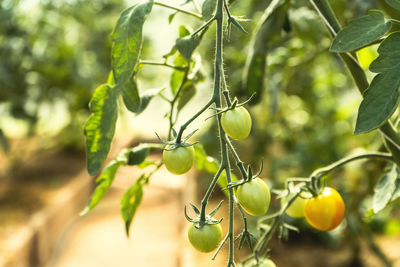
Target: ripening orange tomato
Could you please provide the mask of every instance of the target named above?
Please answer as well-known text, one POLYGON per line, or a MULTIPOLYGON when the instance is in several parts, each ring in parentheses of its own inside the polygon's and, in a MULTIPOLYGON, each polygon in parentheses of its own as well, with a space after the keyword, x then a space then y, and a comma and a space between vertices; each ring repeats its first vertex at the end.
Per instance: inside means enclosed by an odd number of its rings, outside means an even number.
POLYGON ((305 204, 304 209, 305 217, 308 223, 313 227, 321 231, 328 231, 332 230, 338 226, 342 221, 344 217, 345 213, 345 205, 343 200, 340 194, 334 189, 330 187, 325 187, 320 194, 314 197, 307 200, 305 204))

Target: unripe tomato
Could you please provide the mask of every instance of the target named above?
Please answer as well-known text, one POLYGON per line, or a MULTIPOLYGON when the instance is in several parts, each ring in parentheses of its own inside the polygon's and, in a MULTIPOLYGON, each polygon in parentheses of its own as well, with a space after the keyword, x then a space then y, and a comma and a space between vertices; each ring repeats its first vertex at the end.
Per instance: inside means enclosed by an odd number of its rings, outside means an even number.
POLYGON ((222 239, 222 229, 220 224, 205 224, 199 229, 195 227, 195 222, 190 227, 188 231, 188 238, 193 247, 197 249, 198 251, 207 253, 212 251, 217 248, 220 243, 222 239))
POLYGON ((314 197, 307 200, 304 208, 305 212, 305 217, 308 223, 315 228, 322 231, 329 231, 337 227, 342 221, 344 217, 345 211, 345 205, 341 196, 336 190, 330 187, 325 187, 319 195, 314 197))
POLYGON ((254 216, 260 216, 265 214, 269 208, 271 196, 270 195, 270 191, 267 185, 264 181, 259 178, 252 179, 253 180, 242 185, 237 188, 236 195, 240 205, 241 205, 246 212, 254 216))
MULTIPOLYGON (((304 199, 298 196, 286 210, 286 214, 294 218, 300 218, 304 217, 304 207, 307 200, 308 199, 304 199)), ((282 198, 281 200, 281 204, 284 205, 288 199, 289 198, 282 198)))
POLYGON ((257 263, 255 259, 251 261, 244 266, 249 267, 276 267, 276 265, 272 260, 265 258, 264 259, 260 259, 258 263, 257 263))
POLYGON ((194 150, 193 146, 183 147, 181 146, 171 151, 165 150, 163 152, 163 160, 165 165, 169 172, 170 172, 177 175, 182 174, 190 170, 193 164, 194 158, 194 150))
POLYGON ((227 135, 233 139, 237 140, 241 140, 246 138, 249 134, 251 130, 252 121, 249 112, 242 106, 227 111, 222 114, 221 121, 221 125, 224 131, 227 135))

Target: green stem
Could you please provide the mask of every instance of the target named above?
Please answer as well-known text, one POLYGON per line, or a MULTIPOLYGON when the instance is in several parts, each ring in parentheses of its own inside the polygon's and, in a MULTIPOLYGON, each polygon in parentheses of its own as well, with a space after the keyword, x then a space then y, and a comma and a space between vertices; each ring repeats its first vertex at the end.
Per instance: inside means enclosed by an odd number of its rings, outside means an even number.
POLYGON ((156 5, 170 9, 174 10, 178 12, 192 16, 198 19, 202 20, 202 16, 199 14, 185 10, 182 9, 177 7, 173 6, 158 2, 154 2, 154 5, 156 5))
POLYGON ((391 22, 396 24, 400 25, 400 20, 394 19, 390 19, 391 22))
MULTIPOLYGON (((350 54, 340 53, 341 58, 345 63, 353 78, 361 94, 369 87, 369 83, 366 76, 365 72, 359 64, 357 60, 350 54)), ((341 27, 328 1, 326 0, 310 0, 310 1, 320 15, 323 20, 331 33, 334 37, 339 30, 340 32, 341 27)), ((384 124, 380 127, 380 131, 382 132, 387 149, 390 151, 397 165, 400 166, 400 150, 398 149, 400 142, 400 138, 398 134, 389 121, 384 124)))
POLYGON ((242 162, 238 155, 230 140, 227 138, 226 137, 226 142, 228 146, 228 147, 232 154, 239 169, 241 173, 243 180, 247 180, 247 173, 244 167, 243 160, 242 162))
POLYGON ((226 167, 221 164, 219 168, 208 188, 201 202, 201 206, 200 221, 204 222, 206 219, 206 207, 208 203, 209 198, 222 172, 225 168, 226 167))
POLYGON ((344 158, 340 160, 322 168, 315 170, 311 175, 311 177, 314 177, 318 179, 326 175, 336 169, 352 161, 363 159, 369 159, 373 158, 387 160, 392 161, 394 160, 391 154, 389 153, 380 153, 376 152, 378 153, 368 153, 351 156, 344 158))
POLYGON ((171 65, 167 63, 163 62, 159 62, 149 61, 142 60, 138 63, 141 65, 147 65, 162 66, 171 68, 182 71, 186 71, 188 67, 184 67, 171 65))

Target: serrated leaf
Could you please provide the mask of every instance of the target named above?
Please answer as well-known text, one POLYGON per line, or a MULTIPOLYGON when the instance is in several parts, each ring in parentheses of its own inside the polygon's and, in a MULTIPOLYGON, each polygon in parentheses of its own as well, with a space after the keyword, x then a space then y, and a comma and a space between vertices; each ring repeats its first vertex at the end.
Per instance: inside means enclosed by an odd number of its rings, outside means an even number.
POLYGON ((129 150, 127 164, 128 165, 132 166, 133 165, 137 165, 143 162, 147 157, 149 155, 150 149, 147 145, 143 144, 140 145, 129 150))
POLYGON ((387 121, 396 109, 399 99, 399 93, 400 77, 399 75, 400 67, 391 71, 385 75, 381 74, 375 76, 367 90, 364 93, 364 97, 359 107, 355 131, 354 134, 359 134, 371 131, 379 127, 387 121))
POLYGON ((385 20, 384 16, 382 12, 377 10, 371 10, 368 15, 350 21, 349 25, 338 32, 338 33, 334 39, 330 49, 331 52, 336 52, 340 53, 353 51, 358 49, 371 43, 383 36, 390 30, 391 26, 391 20, 385 20))
POLYGON ((98 172, 101 166, 104 162, 109 152, 114 134, 115 130, 115 126, 117 119, 117 102, 118 90, 116 87, 112 87, 106 84, 103 84, 96 89, 93 95, 89 106, 92 113, 89 118, 84 127, 84 133, 86 137, 86 144, 87 166, 89 174, 93 175, 98 172))
POLYGON ((123 101, 125 105, 128 110, 134 113, 138 112, 141 106, 141 98, 140 98, 138 90, 137 85, 134 79, 128 79, 128 81, 124 83, 123 87, 121 88, 122 98, 123 96, 123 101))
POLYGON ((214 14, 214 12, 216 8, 217 0, 206 0, 203 2, 202 9, 202 17, 204 21, 207 21, 211 19, 214 14))
POLYGON ((379 57, 370 64, 370 71, 381 73, 375 76, 367 90, 364 93, 364 98, 359 108, 356 125, 355 134, 359 134, 373 130, 385 123, 391 116, 398 106, 399 99, 400 77, 400 55, 397 48, 400 47, 400 33, 398 32, 392 34, 384 40, 378 49, 379 57))
POLYGON ((399 175, 396 165, 393 165, 392 169, 387 173, 385 174, 380 178, 375 186, 374 190, 373 203, 373 209, 375 213, 377 213, 383 209, 388 204, 391 199, 395 189, 395 182, 399 175))
POLYGON ((370 71, 377 73, 382 73, 387 72, 400 65, 400 49, 399 51, 400 43, 400 32, 396 32, 389 35, 380 45, 377 51, 379 55, 370 65, 370 71))
POLYGON ((251 44, 251 50, 248 55, 243 73, 243 86, 247 93, 248 97, 255 95, 250 104, 256 104, 261 100, 263 91, 265 90, 264 80, 266 75, 267 57, 270 48, 281 39, 281 33, 285 20, 286 14, 290 4, 288 1, 284 1, 274 0, 264 12, 255 31, 256 33, 253 37, 251 44))
POLYGON ((177 49, 188 62, 189 62, 194 51, 198 45, 200 40, 196 37, 192 37, 188 36, 187 37, 179 38, 176 40, 176 44, 175 45, 177 49))
POLYGON ((132 76, 139 57, 142 41, 142 28, 147 16, 151 11, 154 0, 150 0, 143 3, 137 4, 124 10, 121 14, 113 31, 112 36, 112 68, 114 76, 114 81, 121 86, 132 76))
POLYGON ((387 4, 396 9, 400 10, 400 0, 385 0, 387 4))
POLYGON ((144 92, 141 97, 140 106, 136 113, 137 115, 144 111, 150 102, 153 98, 154 97, 164 90, 166 88, 154 88, 156 89, 151 89, 144 92))
POLYGON ((129 236, 129 230, 137 210, 142 200, 143 196, 143 185, 141 184, 141 180, 144 176, 143 175, 126 191, 121 200, 121 214, 125 224, 126 235, 129 236))
POLYGON ((178 110, 180 110, 193 98, 196 93, 196 88, 193 83, 189 82, 187 82, 183 87, 181 95, 178 100, 178 104, 177 106, 178 110))
POLYGON ((96 181, 97 185, 94 192, 91 197, 88 204, 85 208, 81 213, 80 215, 84 215, 91 211, 102 199, 108 191, 111 185, 120 166, 125 164, 125 162, 121 160, 113 160, 106 166, 96 181))

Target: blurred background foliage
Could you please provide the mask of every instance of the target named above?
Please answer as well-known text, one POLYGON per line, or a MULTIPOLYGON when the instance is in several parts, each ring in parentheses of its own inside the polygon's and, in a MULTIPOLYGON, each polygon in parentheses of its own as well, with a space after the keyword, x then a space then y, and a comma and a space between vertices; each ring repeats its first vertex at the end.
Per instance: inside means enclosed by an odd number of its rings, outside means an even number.
MULTIPOLYGON (((43 1, 37 0, 3 0, 0 6, 0 128, 8 139, 38 136, 46 138, 46 142, 59 147, 83 149, 83 124, 88 116, 88 103, 95 88, 106 80, 110 69, 110 34, 120 11, 132 2, 120 0, 99 0, 95 1, 77 0, 43 1)), ((359 149, 372 150, 381 150, 381 137, 375 132, 358 136, 352 134, 358 107, 361 98, 343 64, 338 57, 328 52, 330 37, 319 17, 306 0, 293 1, 279 39, 270 48, 267 54, 267 69, 264 78, 264 91, 259 103, 250 107, 254 126, 250 138, 240 143, 235 143, 244 161, 253 163, 258 168, 261 157, 265 163, 263 175, 268 178, 273 188, 281 188, 286 178, 307 176, 316 168, 330 163, 359 149)), ((232 12, 236 15, 244 15, 252 20, 243 24, 249 34, 244 34, 233 28, 230 38, 225 44, 225 66, 227 81, 232 93, 242 101, 246 100, 246 90, 243 86, 244 69, 257 23, 269 1, 255 0, 242 1, 232 0, 232 12)), ((358 210, 371 205, 365 204, 372 194, 374 185, 384 166, 379 162, 369 162, 354 165, 335 173, 332 181, 348 200, 356 202, 349 209, 358 210)), ((365 0, 332 0, 331 3, 343 26, 351 19, 366 14, 367 10, 380 7, 383 1, 365 0)), ((212 26, 205 35, 199 49, 202 59, 202 71, 207 80, 197 89, 209 90, 214 52, 214 40, 215 30, 212 26)), ((201 132, 200 140, 209 154, 218 157, 214 126, 211 122, 201 132)), ((373 229, 383 232, 400 233, 400 223, 381 219, 386 214, 392 214, 389 210, 370 220, 373 229)), ((161 46, 165 55, 173 44, 152 43, 154 33, 145 30, 144 57, 153 56, 161 46)), ((201 23, 191 18, 185 17, 179 21, 195 29, 201 23)), ((149 83, 159 74, 153 70, 139 76, 149 83)), ((363 56, 373 58, 376 53, 373 49, 365 52, 363 56)), ((169 22, 166 18, 156 20, 164 26, 169 22)), ((388 9, 388 15, 399 16, 396 12, 388 9)), ((176 6, 184 1, 172 1, 176 6)), ((187 4, 182 7, 192 9, 192 5, 187 4)), ((192 114, 193 110, 186 108, 185 112, 192 114)), ((154 111, 163 114, 168 110, 154 111)), ((366 215, 368 209, 364 209, 362 214, 366 215)), ((156 32, 157 25, 150 29, 156 32)), ((165 70, 160 71, 165 77, 165 70)))

